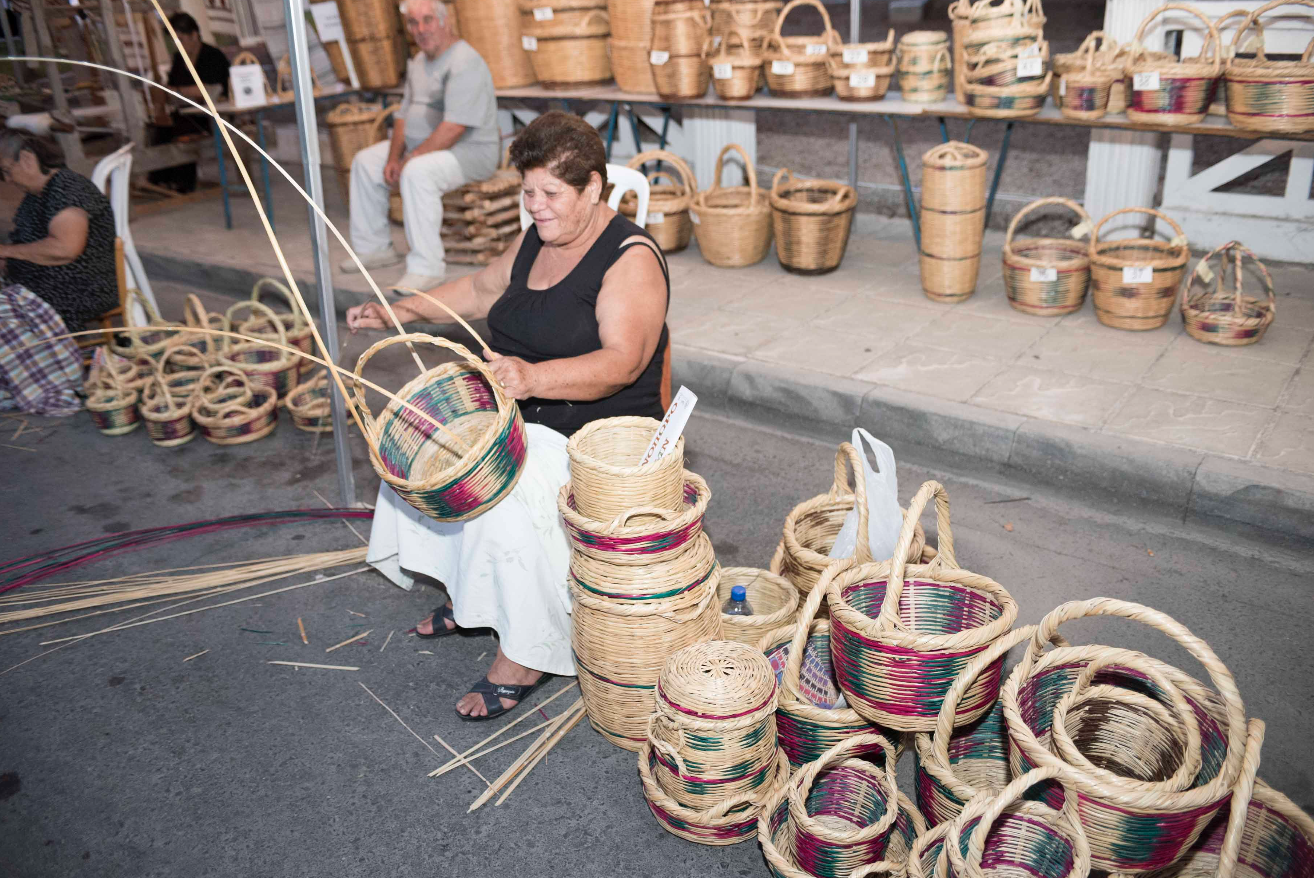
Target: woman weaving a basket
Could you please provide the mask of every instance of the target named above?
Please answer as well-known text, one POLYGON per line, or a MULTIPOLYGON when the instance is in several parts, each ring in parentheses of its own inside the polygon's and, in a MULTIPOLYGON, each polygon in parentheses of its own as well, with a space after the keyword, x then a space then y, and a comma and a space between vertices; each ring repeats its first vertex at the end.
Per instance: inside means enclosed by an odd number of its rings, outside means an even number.
MULTIPOLYGON (((566 438, 594 419, 626 415, 661 417, 660 388, 669 282, 665 262, 651 236, 604 204, 605 151, 598 133, 579 116, 556 111, 541 116, 519 133, 509 157, 523 176, 524 205, 534 222, 505 253, 482 270, 428 292, 466 319, 488 318, 491 371, 509 395, 520 401, 529 436, 529 455, 519 482, 504 501, 471 521, 449 524, 432 521, 400 500, 387 484, 381 485, 368 560, 395 582, 409 589, 417 572, 444 582, 450 600, 416 628, 420 638, 445 637, 460 628, 492 627, 501 638, 491 670, 456 704, 459 716, 480 721, 509 711, 552 674, 573 675, 567 582, 569 550, 556 508, 556 494, 569 478, 566 438)), ((400 320, 439 323, 449 320, 443 309, 424 296, 411 296, 392 305, 400 320)), ((348 310, 350 331, 389 327, 383 307, 371 302, 348 310)))

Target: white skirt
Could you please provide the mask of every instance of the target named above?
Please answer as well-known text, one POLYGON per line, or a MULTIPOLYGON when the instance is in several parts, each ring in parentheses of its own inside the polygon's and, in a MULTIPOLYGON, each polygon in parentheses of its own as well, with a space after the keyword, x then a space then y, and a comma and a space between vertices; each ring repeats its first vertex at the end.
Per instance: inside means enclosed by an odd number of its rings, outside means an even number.
POLYGON ((514 662, 529 668, 559 675, 576 674, 571 652, 570 598, 568 593, 569 547, 557 507, 557 495, 570 476, 565 436, 541 425, 527 424, 527 458, 519 482, 507 497, 477 518, 461 523, 437 523, 401 500, 385 482, 379 486, 367 561, 397 585, 410 591, 417 573, 442 581, 452 601, 456 623, 465 628, 491 627, 497 632, 503 652, 514 662))

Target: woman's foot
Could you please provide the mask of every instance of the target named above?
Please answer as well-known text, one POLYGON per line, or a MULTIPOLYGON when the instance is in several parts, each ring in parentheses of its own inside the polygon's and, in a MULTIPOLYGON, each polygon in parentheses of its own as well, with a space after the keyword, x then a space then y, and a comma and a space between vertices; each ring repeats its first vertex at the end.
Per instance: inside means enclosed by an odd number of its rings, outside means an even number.
MULTIPOLYGON (((434 636, 435 630, 434 625, 437 614, 433 614, 415 627, 418 634, 428 637, 434 636)), ((453 619, 449 618, 442 619, 447 631, 453 631, 457 627, 453 619)), ((451 610, 453 605, 450 599, 446 604, 446 609, 451 610)))
MULTIPOLYGON (((542 672, 522 666, 508 659, 499 647, 494 661, 486 677, 489 682, 495 685, 528 686, 535 684, 544 676, 542 672)), ((473 691, 468 693, 457 702, 456 711, 464 716, 473 718, 487 716, 489 712, 483 696, 477 692, 473 691)), ((503 697, 499 697, 502 708, 508 710, 516 706, 520 701, 503 697)))

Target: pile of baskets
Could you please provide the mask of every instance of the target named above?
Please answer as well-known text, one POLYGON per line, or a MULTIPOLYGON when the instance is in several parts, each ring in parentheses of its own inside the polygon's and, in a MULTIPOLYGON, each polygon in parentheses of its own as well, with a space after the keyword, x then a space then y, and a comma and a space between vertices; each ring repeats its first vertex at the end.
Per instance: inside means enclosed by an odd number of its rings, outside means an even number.
POLYGON ((535 73, 520 24, 520 15, 517 0, 455 0, 463 38, 481 55, 488 65, 496 88, 512 88, 532 85, 535 81, 535 73))
POLYGON ((989 118, 1020 118, 1036 114, 1043 105, 1050 88, 1051 76, 1049 50, 1043 34, 1044 16, 1038 0, 1006 0, 998 5, 986 0, 977 0, 962 15, 963 5, 956 6, 955 30, 960 36, 956 50, 961 56, 956 75, 955 88, 973 116, 989 118))
POLYGON ((654 94, 656 90, 649 58, 653 35, 653 12, 656 0, 608 0, 607 7, 610 19, 610 38, 608 43, 612 72, 617 85, 622 91, 640 94, 654 94))
POLYGON ((893 61, 894 47, 894 30, 890 29, 885 40, 880 42, 843 44, 831 46, 829 68, 836 96, 841 100, 852 102, 878 100, 885 96, 896 67, 893 61))
POLYGON ((708 90, 710 71, 704 56, 710 42, 711 15, 707 8, 697 0, 662 0, 654 6, 652 17, 652 39, 649 60, 653 82, 658 95, 669 100, 702 98, 708 90))
POLYGON ((766 82, 771 94, 778 97, 799 98, 820 97, 828 95, 833 91, 830 58, 832 50, 841 44, 823 5, 817 0, 791 0, 784 7, 776 21, 774 32, 764 41, 762 59, 766 82), (813 35, 783 36, 782 29, 785 21, 794 10, 804 6, 811 6, 820 14, 822 25, 821 32, 813 35))

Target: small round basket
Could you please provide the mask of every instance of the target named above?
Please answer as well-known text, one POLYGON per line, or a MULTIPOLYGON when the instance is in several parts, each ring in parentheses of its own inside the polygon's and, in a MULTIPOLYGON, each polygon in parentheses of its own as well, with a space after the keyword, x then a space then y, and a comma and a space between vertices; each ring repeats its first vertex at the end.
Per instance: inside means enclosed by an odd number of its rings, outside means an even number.
POLYGON ((296 385, 301 358, 285 348, 289 347, 282 321, 266 306, 252 299, 235 303, 225 314, 226 319, 241 332, 253 338, 276 342, 282 349, 260 341, 242 342, 230 345, 219 356, 219 364, 240 370, 247 375, 252 384, 269 388, 281 402, 296 385), (235 316, 243 311, 250 311, 253 315, 247 324, 240 323, 235 316))
POLYGON ((331 392, 327 371, 322 371, 311 378, 297 385, 289 395, 286 401, 286 407, 295 427, 305 432, 318 433, 328 433, 333 431, 331 408, 331 392))
POLYGON ((754 46, 743 32, 734 28, 723 35, 719 46, 713 47, 714 38, 704 47, 704 59, 711 72, 713 86, 719 99, 729 101, 750 100, 759 90, 762 77, 762 54, 760 46, 754 46))
POLYGON ((905 101, 916 103, 934 103, 944 100, 950 87, 951 59, 948 35, 938 31, 913 31, 903 36, 898 43, 897 60, 897 72, 901 97, 905 101))
POLYGON ((1128 101, 1125 113, 1130 122, 1170 126, 1197 124, 1205 118, 1222 71, 1222 52, 1219 34, 1213 23, 1194 7, 1179 3, 1168 3, 1151 12, 1142 22, 1136 34, 1126 67, 1125 76, 1128 83, 1128 101), (1145 35, 1149 27, 1157 17, 1170 10, 1187 13, 1197 18, 1209 32, 1199 56, 1191 59, 1163 58, 1161 54, 1152 54, 1143 48, 1145 35))
POLYGON ((277 424, 277 400, 273 390, 265 386, 254 384, 243 371, 226 365, 209 368, 200 381, 193 404, 192 418, 206 440, 218 445, 232 445, 245 444, 263 438, 273 432, 277 424))
POLYGON ((1180 226, 1167 216, 1153 209, 1133 207, 1116 211, 1101 219, 1092 231, 1089 247, 1092 298, 1097 318, 1105 325, 1120 329, 1142 331, 1157 329, 1166 323, 1176 300, 1190 255, 1189 244, 1180 226), (1099 230, 1116 216, 1133 213, 1141 214, 1168 223, 1175 235, 1170 241, 1159 241, 1152 236, 1099 241, 1099 230))
POLYGON ((1233 126, 1248 130, 1290 134, 1314 131, 1314 63, 1310 60, 1314 49, 1314 39, 1309 43, 1299 61, 1277 61, 1267 59, 1262 44, 1262 26, 1259 20, 1262 15, 1276 8, 1292 5, 1314 6, 1314 0, 1275 0, 1249 13, 1232 42, 1233 57, 1225 72, 1226 115, 1233 126), (1244 35, 1252 26, 1260 32, 1261 42, 1253 59, 1234 57, 1244 35))
MULTIPOLYGON (((312 331, 304 315, 298 308, 291 291, 286 285, 274 278, 266 277, 257 281, 252 290, 251 299, 258 302, 265 293, 272 293, 283 299, 286 310, 274 311, 275 317, 285 332, 288 344, 305 354, 314 354, 314 341, 312 331)), ((238 330, 246 334, 268 337, 272 342, 275 333, 270 321, 254 316, 238 330)), ((314 365, 310 360, 300 360, 298 364, 300 374, 309 371, 314 365)))
POLYGON ((645 464, 640 464, 661 422, 651 418, 626 416, 601 419, 591 422, 572 435, 567 445, 571 471, 571 485, 575 508, 583 515, 596 521, 610 521, 635 509, 681 512, 684 508, 683 436, 678 439, 674 448, 663 457, 645 464))
POLYGON ((836 95, 841 101, 869 101, 882 99, 885 95, 895 71, 893 59, 894 45, 894 32, 891 28, 884 42, 857 43, 832 46, 830 56, 830 71, 836 95))
POLYGON ((1275 315, 1275 293, 1272 279, 1267 269, 1254 253, 1234 240, 1219 247, 1200 260, 1183 289, 1181 312, 1187 333, 1199 342, 1228 346, 1241 346, 1257 343, 1272 323, 1275 315), (1243 261, 1247 257, 1254 265, 1265 288, 1265 299, 1258 299, 1243 294, 1243 261), (1223 287, 1230 263, 1232 268, 1233 290, 1227 293, 1223 287), (1216 272, 1210 269, 1209 262, 1217 256, 1219 265, 1216 272), (1217 282, 1212 292, 1208 287, 1210 278, 1217 282), (1199 290, 1195 285, 1197 280, 1202 281, 1199 290))
POLYGON ((1092 32, 1074 54, 1057 56, 1053 63, 1053 88, 1054 102, 1065 117, 1081 120, 1101 119, 1109 110, 1110 98, 1114 84, 1122 82, 1124 75, 1124 62, 1117 57, 1117 44, 1100 32, 1092 32))
POLYGON ((794 98, 822 97, 830 94, 833 88, 829 67, 829 55, 832 47, 839 45, 839 38, 823 5, 817 0, 789 0, 776 20, 774 33, 764 42, 762 58, 767 85, 772 95, 779 97, 794 98), (814 36, 782 36, 782 26, 790 13, 801 6, 811 6, 821 15, 823 26, 822 32, 814 36))
POLYGON ((102 434, 109 436, 120 436, 134 431, 140 424, 137 407, 139 396, 138 391, 120 383, 111 370, 97 370, 86 385, 87 395, 85 405, 91 416, 93 423, 102 434))
POLYGON ((158 374, 164 386, 173 400, 180 404, 191 398, 206 370, 215 365, 208 357, 190 346, 178 346, 165 351, 151 375, 158 374))
POLYGON ((639 507, 622 513, 608 523, 594 520, 578 512, 570 483, 564 485, 558 495, 558 507, 574 552, 611 565, 645 565, 674 559, 686 551, 702 532, 702 525, 711 493, 705 481, 695 474, 685 470, 684 503, 682 511, 639 507))
POLYGON ((161 447, 175 447, 183 445, 195 438, 196 431, 192 416, 193 400, 190 395, 180 402, 173 397, 165 384, 162 375, 157 377, 145 387, 141 397, 140 414, 146 426, 147 434, 154 445, 161 447))
POLYGON ((1079 204, 1066 198, 1050 197, 1033 201, 1015 215, 1007 231, 1001 257, 1004 287, 1011 305, 1018 311, 1038 316, 1060 316, 1080 310, 1085 301, 1090 279, 1090 263, 1087 245, 1073 238, 1031 238, 1017 241, 1016 233, 1024 217, 1034 211, 1047 206, 1061 206, 1076 214, 1080 220, 1072 235, 1084 235, 1090 227, 1090 218, 1079 204))
POLYGON ((651 812, 661 826, 674 835, 692 842, 713 846, 727 846, 754 838, 758 830, 758 820, 763 800, 788 782, 790 767, 783 751, 777 748, 773 776, 756 791, 728 798, 705 810, 687 809, 670 796, 655 780, 654 771, 657 765, 656 752, 650 742, 645 742, 639 752, 638 765, 644 796, 651 812))
MULTIPOLYGON (((665 253, 679 252, 687 247, 693 232, 689 209, 697 189, 697 182, 692 170, 685 161, 675 154, 662 150, 644 151, 632 159, 626 166, 640 171, 647 162, 657 161, 659 170, 647 175, 650 185, 650 195, 645 228, 665 253), (671 184, 656 185, 654 181, 662 177, 669 179, 671 184)), ((632 220, 637 216, 637 197, 631 192, 627 192, 620 202, 619 211, 632 220)))
POLYGON ((691 218, 696 226, 695 233, 703 258, 712 265, 729 268, 753 265, 764 259, 770 247, 772 235, 772 211, 768 194, 759 190, 756 172, 745 151, 735 143, 722 148, 716 163, 712 187, 696 194, 691 207, 691 218), (737 152, 742 160, 747 186, 722 187, 720 182, 726 154, 731 151, 737 152))
POLYGON ((722 625, 724 638, 755 647, 764 633, 774 630, 790 621, 798 608, 799 593, 788 580, 767 570, 747 567, 722 568, 718 587, 719 591, 717 600, 722 604, 731 596, 733 586, 742 586, 746 589, 748 601, 754 612, 752 616, 729 616, 723 614, 722 625))
POLYGON ((829 273, 839 267, 846 249, 857 199, 855 190, 846 184, 820 179, 795 179, 789 169, 781 168, 773 178, 770 198, 778 258, 782 267, 792 273, 810 275, 829 273))

